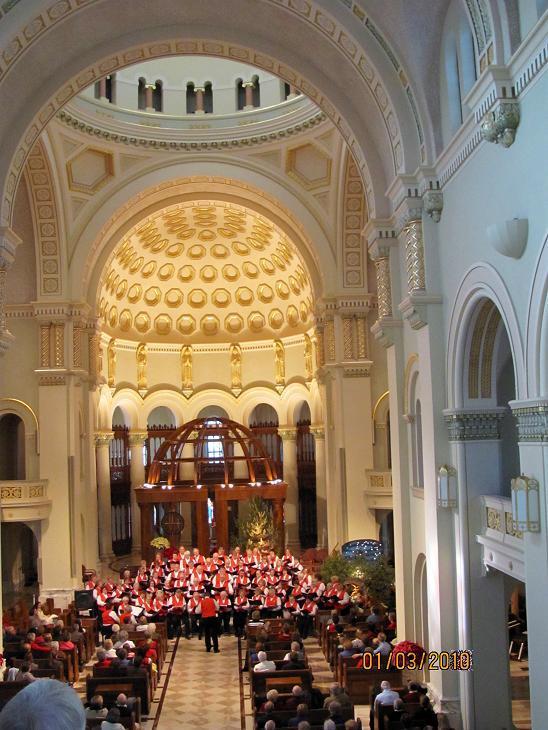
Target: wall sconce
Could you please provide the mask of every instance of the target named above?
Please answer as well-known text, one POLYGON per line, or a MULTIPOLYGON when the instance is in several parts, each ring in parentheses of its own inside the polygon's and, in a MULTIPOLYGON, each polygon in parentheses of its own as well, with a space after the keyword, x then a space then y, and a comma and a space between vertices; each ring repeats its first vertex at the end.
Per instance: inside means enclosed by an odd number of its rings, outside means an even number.
POLYGON ((524 218, 512 218, 514 219, 499 222, 488 226, 486 230, 488 240, 494 249, 502 255, 516 259, 520 259, 526 248, 528 237, 528 219, 524 218))
POLYGON ((455 508, 457 505, 457 472, 452 466, 444 465, 439 468, 437 481, 438 489, 438 506, 444 508, 455 508))
POLYGON ((511 480, 512 498, 512 513, 514 529, 521 532, 540 532, 540 513, 539 482, 535 479, 522 475, 511 480))

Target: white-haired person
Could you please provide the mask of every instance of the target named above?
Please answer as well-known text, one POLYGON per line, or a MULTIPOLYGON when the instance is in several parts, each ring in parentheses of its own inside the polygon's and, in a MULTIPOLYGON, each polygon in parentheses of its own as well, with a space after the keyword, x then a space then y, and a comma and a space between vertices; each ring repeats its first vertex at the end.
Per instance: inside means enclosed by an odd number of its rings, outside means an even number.
POLYGON ((258 662, 253 668, 253 672, 270 672, 276 670, 276 666, 274 661, 268 659, 266 652, 262 651, 259 651, 257 656, 258 662))
POLYGON ((400 697, 398 692, 391 689, 390 682, 386 681, 382 681, 380 687, 381 685, 381 692, 375 697, 374 704, 375 707, 380 704, 393 706, 395 701, 400 697))
POLYGON ((81 700, 75 691, 71 687, 56 680, 48 679, 39 679, 23 689, 7 703, 0 714, 0 730, 84 730, 86 723, 84 708, 81 700))

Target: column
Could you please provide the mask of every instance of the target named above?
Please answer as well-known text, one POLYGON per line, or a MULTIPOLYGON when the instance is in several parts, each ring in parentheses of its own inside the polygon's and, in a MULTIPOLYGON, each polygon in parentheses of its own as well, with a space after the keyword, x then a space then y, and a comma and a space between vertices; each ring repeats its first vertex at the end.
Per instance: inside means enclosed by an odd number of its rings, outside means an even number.
POLYGON ((299 92, 296 88, 296 87, 290 84, 289 87, 289 93, 287 97, 287 101, 288 100, 295 98, 299 96, 299 92))
POLYGON ((132 536, 132 551, 139 554, 141 550, 141 512, 136 499, 135 489, 142 486, 145 481, 145 470, 143 460, 143 448, 148 435, 147 431, 131 431, 129 435, 130 457, 130 492, 131 514, 132 536))
POLYGON ((216 498, 214 506, 215 523, 216 529, 217 547, 224 547, 228 554, 230 546, 229 544, 228 513, 228 502, 225 500, 216 498))
POLYGON ((149 112, 153 112, 155 111, 153 103, 153 93, 155 89, 155 86, 151 84, 146 84, 145 89, 145 111, 149 112))
POLYGON ((107 88, 106 77, 104 77, 99 80, 99 99, 103 101, 108 101, 106 90, 107 88))
POLYGON ((5 308, 6 296, 6 288, 7 272, 11 267, 15 259, 15 251, 21 240, 14 232, 11 228, 3 226, 0 229, 0 357, 8 349, 14 338, 7 328, 5 308))
POLYGON ((254 85, 253 81, 247 81, 242 84, 245 91, 245 99, 244 110, 250 110, 254 108, 253 97, 253 91, 254 85))
POLYGON ((328 544, 327 535, 327 501, 326 478, 325 445, 325 433, 323 427, 319 426, 312 426, 310 430, 315 439, 315 460, 316 482, 316 502, 317 524, 317 548, 321 549, 326 548, 328 544))
POLYGON ((113 438, 112 432, 101 432, 95 434, 98 501, 99 525, 99 551, 100 559, 104 561, 113 555, 112 551, 111 504, 110 462, 109 451, 109 445, 113 438))
POLYGON ((209 554, 209 530, 208 515, 207 500, 196 502, 197 537, 198 547, 201 553, 205 555, 209 554))
POLYGON ((521 472, 526 476, 536 478, 539 483, 540 532, 524 532, 523 537, 525 556, 527 625, 528 631, 528 640, 529 682, 532 724, 533 729, 545 726, 548 713, 548 674, 546 670, 546 658, 548 654, 548 633, 546 629, 546 609, 548 602, 548 398, 509 403, 517 421, 521 472))
POLYGON ((390 270, 390 261, 388 255, 376 257, 374 261, 376 272, 378 311, 378 318, 388 317, 389 318, 393 316, 390 270))
POLYGON ((299 503, 297 461, 296 429, 291 427, 283 427, 278 430, 283 442, 283 468, 284 480, 287 484, 287 494, 285 510, 286 544, 292 549, 298 549, 300 546, 299 533, 299 503))
POLYGON ((205 87, 195 87, 196 102, 196 106, 195 113, 198 114, 205 114, 204 105, 204 97, 205 87))
POLYGON ((402 233, 405 243, 405 257, 407 276, 407 286, 409 294, 421 291, 425 291, 426 287, 425 276, 424 253, 424 245, 421 212, 413 213, 402 229, 402 233))
MULTIPOLYGON (((284 499, 274 499, 272 501, 274 530, 278 540, 279 546, 279 551, 282 553, 286 545, 284 538, 284 499)), ((289 544, 288 547, 292 547, 289 544)))
POLYGON ((141 552, 144 559, 151 560, 153 551, 150 545, 150 542, 152 538, 152 503, 140 503, 140 510, 141 536, 141 552))

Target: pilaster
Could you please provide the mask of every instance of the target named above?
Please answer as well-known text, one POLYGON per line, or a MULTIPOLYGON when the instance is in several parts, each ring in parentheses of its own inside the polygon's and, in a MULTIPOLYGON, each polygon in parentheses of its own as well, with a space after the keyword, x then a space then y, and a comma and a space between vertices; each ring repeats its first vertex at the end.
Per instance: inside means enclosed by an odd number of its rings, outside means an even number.
POLYGON ((283 470, 284 480, 287 484, 287 494, 285 504, 285 522, 286 536, 285 541, 287 546, 293 549, 298 549, 300 545, 299 534, 299 496, 298 483, 297 460, 296 427, 283 426, 278 429, 278 433, 282 440, 283 444, 283 470))

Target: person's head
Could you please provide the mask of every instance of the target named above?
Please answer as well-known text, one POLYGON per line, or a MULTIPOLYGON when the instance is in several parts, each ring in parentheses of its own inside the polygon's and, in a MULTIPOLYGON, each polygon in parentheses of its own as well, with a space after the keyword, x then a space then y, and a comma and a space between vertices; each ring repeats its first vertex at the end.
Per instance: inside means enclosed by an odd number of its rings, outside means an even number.
POLYGON ((267 701, 274 703, 278 700, 279 694, 278 690, 274 689, 272 689, 267 692, 266 697, 267 701))
POLYGON ((338 696, 341 692, 342 690, 339 684, 337 683, 332 683, 330 686, 330 695, 334 697, 338 696))
POLYGON ((101 710, 103 706, 103 699, 102 695, 97 694, 92 697, 90 703, 90 709, 97 711, 97 710, 101 710))
POLYGON ((390 690, 391 688, 390 682, 385 680, 381 682, 381 689, 382 691, 386 690, 390 690))
POLYGON ((262 651, 259 651, 257 657, 259 662, 263 662, 267 660, 267 656, 266 652, 262 651))
POLYGON ((351 650, 353 647, 352 640, 348 639, 345 639, 343 642, 343 649, 346 650, 351 650))
POLYGON ((304 703, 300 703, 297 707, 297 716, 302 717, 306 717, 308 714, 308 705, 304 703))
POLYGON ((357 721, 353 719, 350 719, 345 722, 345 730, 359 730, 360 726, 357 721))
POLYGON ((30 664, 27 662, 23 662, 20 667, 20 671, 23 673, 26 673, 30 671, 30 664))
POLYGON ((273 702, 269 701, 267 701, 264 706, 264 709, 266 713, 272 713, 274 710, 274 706, 273 702))
POLYGON ((338 701, 334 701, 329 704, 329 709, 330 717, 332 717, 340 715, 341 711, 341 705, 338 701))
POLYGON ((404 704, 402 699, 400 698, 399 698, 394 701, 394 710, 398 712, 402 712, 404 708, 404 704))
POLYGON ((115 724, 113 723, 118 723, 120 720, 120 712, 118 708, 114 707, 113 707, 111 708, 110 708, 107 715, 105 719, 107 723, 109 722, 115 724))
POLYGON ((122 706, 126 706, 128 701, 127 697, 124 693, 120 693, 117 697, 116 702, 117 705, 122 706))
POLYGON ((298 722, 297 730, 311 730, 311 726, 309 722, 305 720, 298 722))
POLYGON ((57 641, 51 641, 50 643, 52 652, 56 652, 59 651, 59 642, 57 641))
POLYGON ((116 652, 117 658, 121 661, 123 661, 127 659, 127 651, 123 648, 119 648, 116 652))
POLYGON ((304 695, 304 693, 303 688, 299 685, 295 685, 292 689, 292 695, 295 697, 300 697, 304 695))
POLYGON ((385 636, 387 635, 381 632, 378 635, 379 642, 386 642, 387 637, 385 636))
POLYGON ((264 728, 264 730, 276 730, 276 724, 274 720, 269 720, 265 723, 264 728))
POLYGON ((77 693, 70 687, 56 680, 48 679, 40 679, 30 684, 23 689, 5 705, 0 716, 0 730, 28 730, 32 728, 36 730, 85 730, 86 720, 83 705, 77 693))
POLYGON ((113 643, 111 639, 107 639, 103 642, 103 646, 106 652, 111 651, 109 650, 113 649, 113 643))
POLYGON ((258 610, 254 610, 251 616, 253 621, 259 621, 260 619, 260 613, 258 610))
POLYGON ((326 719, 323 725, 323 730, 336 730, 336 726, 335 722, 331 719, 326 719))
POLYGON ((105 660, 106 658, 106 651, 103 649, 97 649, 96 655, 97 657, 98 662, 101 662, 105 660))
POLYGON ((301 648, 299 642, 293 641, 292 641, 290 646, 290 650, 292 653, 296 652, 298 653, 299 652, 301 648))
POLYGON ((417 682, 409 680, 408 683, 408 690, 411 692, 420 692, 421 688, 421 685, 417 682))

